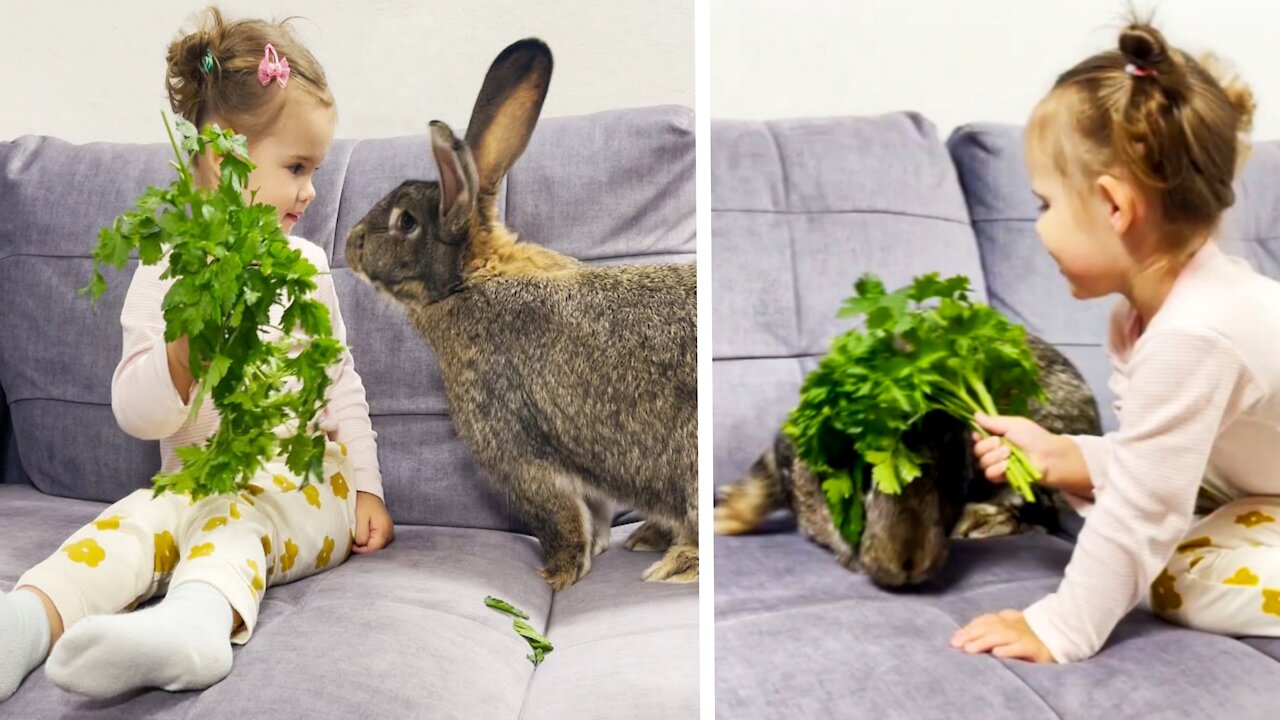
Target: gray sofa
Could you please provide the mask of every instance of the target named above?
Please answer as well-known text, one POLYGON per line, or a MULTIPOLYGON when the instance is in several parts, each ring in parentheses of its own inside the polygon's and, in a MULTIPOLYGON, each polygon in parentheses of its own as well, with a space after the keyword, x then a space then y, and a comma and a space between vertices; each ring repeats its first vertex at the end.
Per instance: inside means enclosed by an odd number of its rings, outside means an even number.
MULTIPOLYGON (((345 235, 375 200, 405 179, 436 177, 424 136, 336 142, 316 179, 319 199, 295 232, 323 246, 331 261, 354 356, 368 392, 389 509, 397 524, 397 541, 381 553, 352 559, 329 573, 268 591, 255 639, 237 652, 230 677, 203 693, 152 692, 101 704, 59 691, 38 669, 0 710, 0 717, 376 718, 694 718, 698 711, 697 585, 644 584, 640 573, 658 556, 627 551, 619 544, 637 518, 620 515, 613 548, 598 558, 586 580, 555 594, 538 576, 542 551, 500 494, 494 491, 453 429, 434 357, 397 308, 354 277, 343 261, 345 235), (556 646, 536 672, 509 620, 482 605, 490 593, 526 609, 556 646)), ((107 273, 109 288, 97 315, 75 291, 86 283, 97 230, 126 208, 146 185, 171 181, 168 145, 69 144, 41 136, 0 143, 0 579, 7 591, 23 570, 56 550, 66 536, 114 500, 148 484, 160 461, 156 443, 133 440, 117 428, 110 409, 109 379, 120 354, 119 312, 132 270, 107 273)), ((593 262, 689 262, 695 254, 693 115, 686 107, 656 107, 544 120, 504 186, 505 219, 523 237, 593 262)))
MULTIPOLYGON (((964 273, 972 279, 977 295, 1060 348, 1079 366, 1099 397, 1107 430, 1115 428, 1103 340, 1109 300, 1075 301, 1034 233, 1037 205, 1024 170, 1021 128, 989 125, 962 126, 944 144, 926 118, 907 113, 875 117, 814 119, 768 122, 712 121, 712 159, 715 484, 737 480, 771 439, 832 337, 850 325, 834 316, 859 274, 875 270, 892 289, 923 272, 964 273)), ((716 701, 721 718, 1274 718, 1280 709, 1280 639, 1232 639, 1171 627, 1140 608, 1127 617, 1099 656, 1070 666, 1037 665, 962 654, 947 645, 953 630, 980 613, 1025 606, 1056 588, 1071 551, 1070 538, 1042 534, 958 543, 939 582, 912 592, 888 593, 838 566, 828 551, 807 542, 783 516, 755 535, 715 539, 716 701)), ((1221 230, 1223 246, 1274 277, 1280 274, 1280 142, 1257 146, 1239 184, 1238 202, 1221 230)))

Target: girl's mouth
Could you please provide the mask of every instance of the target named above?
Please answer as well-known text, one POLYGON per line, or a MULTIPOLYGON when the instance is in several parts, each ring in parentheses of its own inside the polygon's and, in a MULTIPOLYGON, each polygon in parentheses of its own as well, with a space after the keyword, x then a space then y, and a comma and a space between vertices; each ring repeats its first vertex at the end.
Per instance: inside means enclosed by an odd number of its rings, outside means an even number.
POLYGON ((285 213, 284 219, 290 223, 295 224, 299 221, 300 217, 299 215, 292 213, 285 213))

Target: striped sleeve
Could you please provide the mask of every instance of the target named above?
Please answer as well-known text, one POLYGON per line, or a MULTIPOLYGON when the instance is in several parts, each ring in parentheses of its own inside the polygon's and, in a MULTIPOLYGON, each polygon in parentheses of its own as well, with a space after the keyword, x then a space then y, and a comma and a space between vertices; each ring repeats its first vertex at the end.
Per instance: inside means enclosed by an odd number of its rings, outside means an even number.
POLYGON ((189 406, 182 401, 170 375, 164 337, 165 323, 161 307, 170 283, 159 278, 167 265, 163 263, 137 267, 127 293, 120 318, 123 334, 122 356, 113 374, 111 385, 112 410, 120 427, 128 434, 143 440, 157 440, 169 437, 178 431, 187 419, 189 406))
POLYGON ((1192 329, 1152 332, 1137 346, 1131 360, 1124 419, 1105 456, 1105 484, 1095 492, 1095 500, 1058 590, 1030 607, 1024 612, 1027 622, 1058 662, 1072 662, 1090 657, 1099 650, 1120 620, 1140 601, 1190 525, 1197 491, 1215 438, 1233 412, 1231 405, 1248 380, 1245 367, 1233 347, 1214 332, 1192 329))

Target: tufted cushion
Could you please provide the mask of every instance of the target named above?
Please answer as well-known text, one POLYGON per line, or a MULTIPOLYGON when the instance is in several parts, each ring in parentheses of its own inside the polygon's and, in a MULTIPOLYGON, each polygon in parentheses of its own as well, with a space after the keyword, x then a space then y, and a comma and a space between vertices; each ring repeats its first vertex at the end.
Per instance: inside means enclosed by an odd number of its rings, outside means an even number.
POLYGON ((1242 641, 1175 627, 1139 610, 1122 622, 1104 652, 1087 661, 1068 665, 1037 665, 956 651, 947 644, 954 631, 977 615, 1007 607, 1022 608, 1056 589, 1072 550, 1068 541, 1042 534, 957 542, 939 582, 910 592, 889 593, 837 565, 829 552, 793 532, 716 539, 717 715, 745 719, 784 717, 867 717, 935 719, 1044 718, 1245 718, 1259 720, 1274 717, 1280 666, 1280 639, 1260 638, 1242 641))
POLYGON ((712 200, 715 484, 735 481, 766 446, 797 399, 800 385, 834 336, 850 326, 835 314, 861 274, 874 271, 891 289, 924 272, 963 273, 975 281, 975 298, 986 298, 977 250, 953 166, 932 125, 916 114, 897 114, 871 118, 842 118, 763 122, 717 121, 712 126, 712 200))
POLYGON ((8 404, 2 388, 0 388, 0 483, 11 482, 17 482, 17 476, 18 468, 16 451, 13 447, 13 442, 9 416, 8 404))

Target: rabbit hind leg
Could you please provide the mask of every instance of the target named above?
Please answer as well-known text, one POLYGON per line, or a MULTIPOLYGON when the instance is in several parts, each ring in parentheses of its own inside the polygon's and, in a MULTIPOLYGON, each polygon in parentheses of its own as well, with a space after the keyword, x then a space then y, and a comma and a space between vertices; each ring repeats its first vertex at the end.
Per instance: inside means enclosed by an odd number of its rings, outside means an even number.
POLYGON ((791 467, 779 467, 787 461, 778 457, 774 448, 770 448, 757 459, 744 477, 734 483, 721 487, 718 493, 719 501, 714 509, 715 533, 723 535, 747 534, 761 524, 772 511, 787 506, 788 502, 783 485, 783 473, 791 473, 791 467))
POLYGON ((696 507, 691 508, 684 521, 674 527, 672 534, 672 542, 662 559, 651 565, 643 574, 643 579, 648 582, 687 583, 697 582, 699 575, 699 557, 697 511, 696 507))
POLYGON ((632 533, 625 542, 625 547, 630 550, 640 552, 661 552, 666 550, 672 545, 673 535, 670 529, 654 520, 647 520, 632 533))

